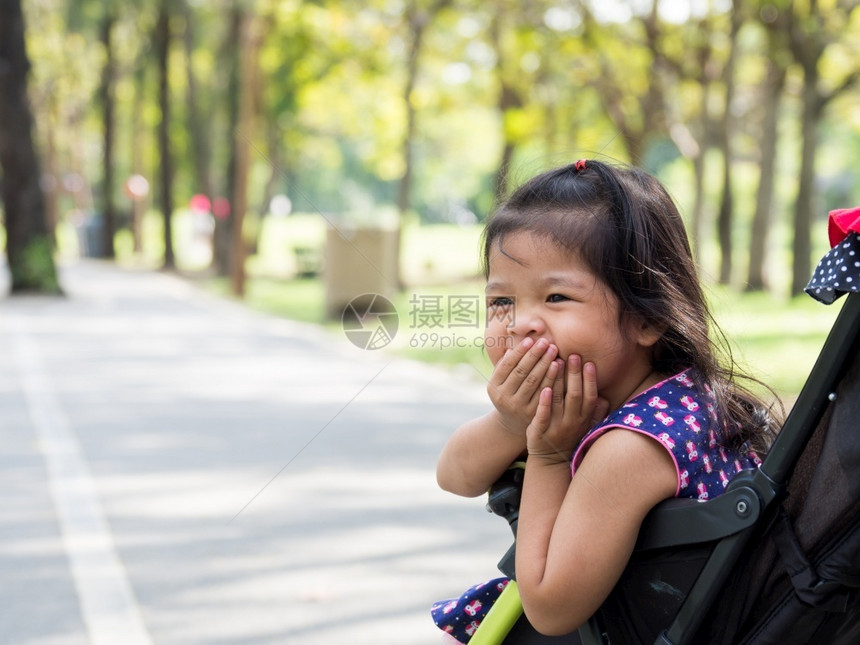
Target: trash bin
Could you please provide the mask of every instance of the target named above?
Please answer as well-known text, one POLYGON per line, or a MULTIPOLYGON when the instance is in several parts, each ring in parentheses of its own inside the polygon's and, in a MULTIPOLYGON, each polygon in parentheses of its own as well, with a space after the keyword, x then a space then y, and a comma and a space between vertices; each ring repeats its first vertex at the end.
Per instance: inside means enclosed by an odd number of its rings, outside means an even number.
POLYGON ((391 298, 396 293, 398 277, 397 267, 399 232, 395 229, 371 228, 355 228, 349 229, 329 227, 326 234, 325 260, 323 272, 326 296, 326 316, 331 319, 340 319, 345 307, 353 298, 365 294, 378 294, 391 298))
POLYGON ((103 229, 104 225, 102 213, 87 213, 75 221, 75 226, 78 238, 79 254, 82 257, 93 258, 99 258, 104 257, 104 248, 103 229))

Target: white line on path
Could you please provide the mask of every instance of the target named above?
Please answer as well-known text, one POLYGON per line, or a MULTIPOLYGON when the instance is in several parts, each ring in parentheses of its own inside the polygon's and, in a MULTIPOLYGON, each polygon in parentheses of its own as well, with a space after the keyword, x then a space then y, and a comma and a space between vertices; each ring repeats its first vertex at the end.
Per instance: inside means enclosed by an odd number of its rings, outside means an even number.
POLYGON ((92 645, 152 645, 152 640, 144 624, 135 596, 119 558, 90 472, 75 432, 53 389, 50 378, 35 342, 19 317, 6 316, 7 330, 28 408, 45 459, 50 489, 57 513, 62 538, 76 587, 82 614, 92 645))

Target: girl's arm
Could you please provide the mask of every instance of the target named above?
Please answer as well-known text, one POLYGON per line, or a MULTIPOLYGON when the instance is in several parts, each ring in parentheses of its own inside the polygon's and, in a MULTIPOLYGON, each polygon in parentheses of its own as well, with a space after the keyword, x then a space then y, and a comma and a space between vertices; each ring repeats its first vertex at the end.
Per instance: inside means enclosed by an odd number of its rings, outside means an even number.
POLYGON ((500 421, 498 410, 493 410, 487 414, 464 424, 456 430, 443 449, 437 465, 437 481, 440 487, 449 492, 468 497, 476 497, 486 493, 488 489, 514 461, 525 453, 526 445, 524 433, 518 434, 506 430, 500 421))
POLYGON ((526 338, 497 362, 488 385, 488 394, 495 407, 490 413, 465 423, 456 430, 443 449, 437 465, 437 481, 444 490, 468 497, 481 496, 516 459, 526 452, 526 428, 535 414, 540 390, 556 381, 562 369, 561 360, 556 360, 557 348, 543 339, 526 338))
POLYGON ((529 427, 529 458, 527 462, 518 528, 516 560, 517 580, 526 615, 538 631, 552 635, 568 634, 585 622, 603 602, 617 582, 631 555, 642 520, 655 504, 674 495, 677 483, 675 467, 667 451, 655 439, 627 430, 608 431, 591 445, 572 480, 570 473, 570 455, 598 405, 595 385, 588 385, 594 366, 586 365, 579 387, 571 381, 566 395, 557 387, 542 393, 535 420, 529 427))

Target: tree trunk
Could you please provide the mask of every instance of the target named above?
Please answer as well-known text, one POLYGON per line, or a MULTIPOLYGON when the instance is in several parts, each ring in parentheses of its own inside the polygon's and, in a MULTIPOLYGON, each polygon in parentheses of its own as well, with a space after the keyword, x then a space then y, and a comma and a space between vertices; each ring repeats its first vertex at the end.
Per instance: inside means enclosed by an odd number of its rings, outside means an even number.
MULTIPOLYGON (((437 13, 450 3, 450 0, 436 0, 427 11, 418 6, 420 0, 412 0, 406 13, 406 20, 410 35, 410 43, 406 61, 406 81, 403 93, 404 104, 406 111, 406 127, 403 140, 402 153, 404 165, 404 173, 398 188, 397 204, 399 213, 399 226, 401 231, 407 214, 411 205, 412 181, 414 173, 414 142, 417 124, 417 116, 413 101, 413 94, 418 75, 420 58, 425 30, 437 13)), ((404 287, 400 273, 401 235, 398 231, 393 267, 397 275, 392 277, 399 289, 404 287)))
POLYGON ((255 126, 255 114, 257 106, 258 82, 259 69, 257 60, 260 42, 259 25, 255 16, 251 14, 243 14, 240 26, 240 60, 241 66, 238 120, 238 126, 234 132, 235 160, 235 174, 233 186, 233 220, 231 262, 231 282, 233 294, 242 297, 245 291, 245 267, 246 251, 243 230, 244 217, 248 204, 248 175, 250 163, 250 148, 255 126))
POLYGON ((60 188, 59 173, 57 165, 57 152, 55 128, 57 120, 57 111, 55 99, 52 95, 47 101, 47 111, 44 123, 45 149, 45 172, 47 184, 43 185, 44 197, 46 201, 46 225, 52 249, 56 250, 57 243, 56 238, 56 227, 59 221, 59 200, 60 188))
MULTIPOLYGON (((791 295, 800 295, 810 277, 811 267, 811 228, 815 206, 815 157, 818 145, 820 122, 824 110, 830 101, 841 94, 853 89, 860 80, 860 69, 855 68, 850 71, 840 84, 828 92, 822 91, 819 87, 820 74, 818 65, 827 47, 838 38, 837 33, 827 31, 827 23, 820 19, 817 0, 809 0, 808 15, 800 13, 801 7, 792 4, 788 19, 788 29, 790 49, 794 58, 804 70, 802 96, 802 122, 801 131, 802 141, 801 164, 798 192, 794 215, 793 264, 791 295)), ((851 2, 838 3, 835 10, 842 11, 846 22, 855 4, 851 2)))
POLYGON ((732 177, 733 156, 731 130, 732 117, 731 111, 735 93, 735 66, 737 37, 741 26, 742 16, 737 0, 734 0, 731 19, 729 54, 724 73, 725 93, 725 105, 720 130, 720 145, 723 157, 723 187, 717 224, 720 253, 719 284, 729 284, 731 280, 733 260, 733 249, 732 234, 734 201, 732 177))
POLYGON ((397 205, 399 215, 398 224, 397 241, 394 253, 393 269, 397 274, 391 278, 399 290, 404 286, 400 272, 401 248, 402 232, 405 220, 411 204, 412 180, 414 169, 414 140, 416 128, 416 112, 413 101, 413 93, 416 83, 418 71, 418 64, 424 31, 428 18, 416 5, 418 0, 412 0, 406 13, 406 21, 409 31, 409 47, 406 60, 406 80, 403 92, 403 102, 406 113, 406 125, 402 144, 403 174, 398 186, 397 205))
POLYGON ((700 137, 697 154, 693 159, 694 181, 694 202, 692 216, 693 255, 699 269, 704 269, 703 252, 706 228, 705 193, 706 159, 709 145, 711 121, 708 109, 711 93, 711 84, 709 79, 704 79, 702 86, 702 93, 700 110, 700 137))
POLYGON ((412 96, 416 83, 418 71, 418 64, 424 31, 428 18, 416 5, 416 0, 412 0, 408 9, 406 19, 409 30, 410 45, 406 56, 406 81, 403 93, 403 99, 406 112, 406 125, 402 147, 402 155, 404 166, 404 173, 398 188, 397 206, 402 220, 408 211, 410 204, 411 183, 413 171, 413 143, 416 127, 416 114, 412 96))
POLYGON ((209 142, 206 130, 208 119, 203 113, 200 102, 198 80, 193 68, 194 38, 194 27, 195 17, 194 12, 188 1, 184 0, 183 7, 185 22, 184 42, 187 68, 187 99, 188 121, 192 151, 192 158, 194 166, 195 191, 203 194, 210 199, 210 204, 213 198, 209 164, 210 156, 209 142))
POLYGON ((508 191, 508 182, 511 164, 516 148, 516 143, 509 134, 506 121, 508 112, 522 107, 522 101, 513 86, 507 81, 505 67, 505 54, 501 39, 501 35, 503 28, 501 24, 502 16, 501 11, 497 11, 494 15, 491 25, 491 37, 496 57, 496 71, 500 88, 498 96, 497 107, 502 125, 503 148, 494 183, 495 197, 497 203, 504 199, 508 191))
POLYGON ((652 5, 649 13, 641 19, 646 37, 646 46, 652 58, 651 72, 649 78, 648 88, 645 94, 639 101, 642 120, 641 133, 639 137, 637 156, 630 156, 633 164, 642 164, 647 147, 652 138, 659 136, 668 131, 666 120, 666 103, 663 92, 663 84, 666 73, 667 63, 662 42, 661 23, 658 17, 658 4, 656 0, 652 5))
POLYGON ((762 125, 762 141, 759 161, 760 175, 756 201, 756 207, 751 228, 750 260, 746 290, 751 291, 760 291, 768 288, 766 269, 768 235, 771 225, 775 185, 778 133, 779 110, 786 74, 786 68, 770 60, 764 99, 764 121, 762 125))
POLYGON ((227 202, 230 206, 230 212, 216 218, 213 242, 213 267, 219 276, 226 277, 230 274, 230 260, 232 241, 233 219, 235 210, 233 193, 236 170, 236 157, 235 134, 237 128, 239 108, 239 71, 238 50, 235 44, 239 42, 244 12, 239 2, 235 2, 230 12, 228 34, 222 50, 222 59, 227 77, 226 90, 227 112, 227 131, 230 135, 228 140, 229 150, 227 173, 223 183, 227 202))
POLYGON ((99 95, 102 108, 103 124, 103 142, 102 223, 100 253, 101 257, 115 258, 114 239, 116 228, 116 212, 114 196, 115 182, 114 164, 115 112, 114 87, 115 83, 115 66, 112 33, 116 18, 112 11, 108 7, 101 25, 100 38, 105 54, 105 58, 99 95))
POLYGON ((265 134, 270 170, 269 176, 264 186, 263 193, 260 203, 259 210, 261 217, 268 213, 272 199, 278 192, 280 186, 288 176, 284 168, 283 155, 281 147, 280 135, 281 131, 275 119, 266 119, 265 124, 265 134))
MULTIPOLYGON (((706 236, 705 180, 707 152, 711 145, 712 122, 709 109, 713 84, 709 70, 713 68, 712 60, 713 52, 710 35, 712 29, 709 19, 700 22, 699 29, 706 35, 692 53, 697 61, 698 83, 701 91, 699 105, 698 124, 690 138, 694 140, 682 146, 690 150, 694 174, 694 200, 691 217, 691 232, 693 257, 700 271, 704 268, 703 249, 706 236)), ((683 66, 678 66, 678 70, 683 70, 683 66)))
POLYGON ((705 201, 704 188, 705 166, 706 148, 701 147, 697 155, 693 160, 694 180, 694 201, 692 209, 692 248, 693 256, 700 270, 703 268, 702 253, 705 225, 705 212, 704 205, 705 201))
POLYGON ((25 29, 20 0, 0 0, 0 85, 3 89, 0 93, 0 166, 3 172, 1 193, 4 206, 6 233, 6 249, 13 293, 29 292, 60 293, 45 214, 45 201, 40 185, 40 166, 33 140, 33 120, 27 93, 27 77, 30 67, 26 52, 24 33, 25 29))
POLYGON ((793 266, 791 292, 792 296, 800 295, 810 278, 811 266, 811 243, 810 239, 813 208, 815 171, 815 156, 818 144, 820 109, 821 101, 817 91, 818 76, 816 65, 805 69, 803 93, 801 164, 798 191, 794 212, 793 266))
POLYGON ((161 203, 164 225, 164 257, 163 268, 170 270, 176 268, 172 237, 172 222, 173 200, 172 190, 173 178, 173 167, 170 134, 170 123, 171 119, 169 81, 170 19, 169 0, 162 0, 159 10, 156 26, 155 43, 159 74, 159 104, 161 112, 161 119, 158 130, 158 135, 160 154, 160 173, 161 203))
MULTIPOLYGON (((143 165, 142 140, 144 135, 142 112, 146 87, 146 70, 144 57, 141 55, 134 76, 134 95, 131 113, 131 162, 132 174, 144 176, 143 165)), ((141 254, 143 250, 143 215, 145 210, 144 205, 148 195, 144 195, 132 199, 132 215, 131 224, 133 239, 133 249, 136 254, 141 254)))

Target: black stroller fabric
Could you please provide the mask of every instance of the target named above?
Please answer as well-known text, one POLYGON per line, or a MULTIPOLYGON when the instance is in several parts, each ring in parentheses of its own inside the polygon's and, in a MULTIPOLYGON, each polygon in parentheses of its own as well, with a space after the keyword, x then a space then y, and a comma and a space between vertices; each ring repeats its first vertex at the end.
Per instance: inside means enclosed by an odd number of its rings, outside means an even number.
MULTIPOLYGON (((783 430, 761 468, 751 479, 765 510, 752 525, 735 534, 709 535, 710 543, 664 542, 683 546, 649 546, 636 551, 612 593, 581 633, 553 639, 538 636, 523 617, 504 643, 520 645, 559 643, 599 645, 807 645, 860 645, 860 351, 860 208, 841 212, 842 219, 831 217, 831 241, 835 248, 822 260, 806 290, 809 295, 828 304, 848 293, 847 301, 783 430)), ((688 514, 681 527, 672 523, 673 531, 689 532, 688 514)))
POLYGON ((837 399, 829 408, 803 453, 789 484, 788 494, 778 513, 761 536, 753 537, 759 546, 742 560, 726 588, 726 601, 719 604, 706 621, 700 642, 717 644, 824 643, 835 645, 860 644, 860 363, 855 356, 853 364, 837 390, 837 399))
MULTIPOLYGON (((816 643, 831 645, 855 645, 860 643, 860 363, 853 348, 845 348, 856 355, 801 456, 790 479, 784 500, 759 524, 746 549, 692 642, 699 644, 726 645, 786 645, 816 643)), ((655 643, 673 619, 711 552, 708 544, 635 554, 615 589, 597 615, 605 643, 630 645, 655 643)))

